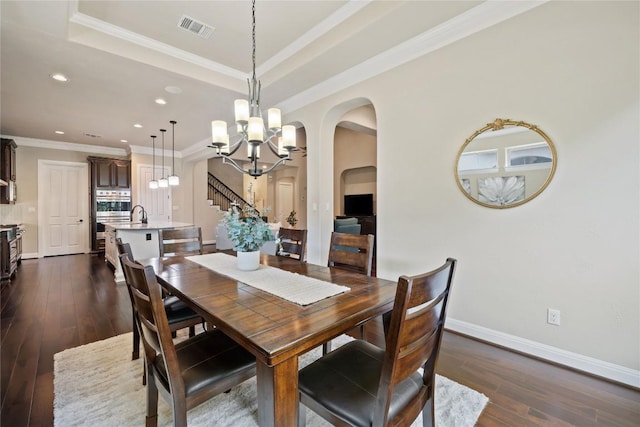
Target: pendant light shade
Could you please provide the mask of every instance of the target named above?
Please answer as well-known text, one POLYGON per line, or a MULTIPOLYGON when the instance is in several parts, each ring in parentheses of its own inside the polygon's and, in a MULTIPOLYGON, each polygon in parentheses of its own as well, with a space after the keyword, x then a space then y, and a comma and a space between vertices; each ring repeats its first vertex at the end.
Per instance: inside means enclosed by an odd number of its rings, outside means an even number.
POLYGON ((165 152, 164 147, 164 137, 166 130, 167 129, 160 129, 160 131, 162 135, 162 165, 161 172, 162 176, 158 181, 158 186, 161 188, 166 188, 169 186, 168 179, 164 177, 165 170, 164 167, 164 156, 165 152))
POLYGON ((175 124, 178 123, 174 120, 169 121, 172 125, 172 170, 171 174, 168 178, 168 184, 171 186, 179 186, 179 177, 175 173, 175 124))
POLYGON ((156 136, 155 135, 151 135, 152 141, 152 160, 153 164, 152 169, 152 179, 149 183, 149 188, 152 189, 157 189, 158 187, 158 181, 156 181, 155 176, 155 140, 156 136))

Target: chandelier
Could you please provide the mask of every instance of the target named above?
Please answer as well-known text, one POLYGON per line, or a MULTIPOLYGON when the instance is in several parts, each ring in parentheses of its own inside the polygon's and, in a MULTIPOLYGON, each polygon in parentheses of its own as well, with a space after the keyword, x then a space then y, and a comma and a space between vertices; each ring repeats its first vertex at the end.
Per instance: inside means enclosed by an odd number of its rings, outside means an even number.
POLYGON ((287 160, 291 160, 291 151, 296 148, 296 130, 294 125, 281 126, 281 111, 275 107, 267 110, 267 126, 265 126, 260 105, 260 95, 261 83, 256 79, 255 64, 256 60, 255 13, 255 0, 252 1, 252 61, 253 71, 251 79, 247 79, 248 87, 248 99, 238 99, 234 102, 237 137, 237 141, 230 143, 229 135, 226 122, 221 120, 212 120, 212 142, 210 147, 216 149, 216 154, 223 159, 223 163, 231 165, 238 171, 252 176, 256 178, 270 171, 287 160), (258 168, 258 160, 260 156, 260 147, 265 144, 278 159, 271 167, 264 169, 258 168), (245 170, 232 157, 244 143, 247 147, 247 154, 250 164, 249 169, 245 170))

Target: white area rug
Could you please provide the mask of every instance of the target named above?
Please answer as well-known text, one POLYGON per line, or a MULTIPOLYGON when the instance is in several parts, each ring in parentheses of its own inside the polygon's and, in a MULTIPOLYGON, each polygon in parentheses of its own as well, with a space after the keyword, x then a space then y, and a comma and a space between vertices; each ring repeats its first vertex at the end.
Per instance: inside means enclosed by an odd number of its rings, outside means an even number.
MULTIPOLYGON (((131 362, 132 333, 128 333, 101 341, 63 351, 54 355, 54 425, 58 427, 86 426, 97 427, 110 427, 143 426, 146 412, 146 391, 142 383, 142 358, 131 362)), ((257 426, 257 403, 256 380, 253 378, 232 389, 230 393, 217 396, 188 412, 188 426, 227 426, 232 427, 257 426)), ((473 426, 488 401, 487 396, 438 375, 436 389, 436 422, 437 426, 454 427, 473 426)), ((160 396, 158 426, 172 426, 172 417, 170 408, 160 396)), ((300 367, 305 366, 320 356, 322 350, 316 349, 300 358, 300 367)), ((309 410, 307 416, 307 426, 328 426, 326 422, 309 410)), ((331 342, 336 347, 350 341, 350 337, 341 336, 331 342)), ((421 416, 412 425, 422 426, 421 416)))
POLYGON ((269 266, 260 265, 258 269, 253 271, 244 271, 238 270, 236 257, 222 253, 189 256, 185 258, 216 272, 247 284, 276 296, 304 306, 341 293, 348 292, 350 288, 269 266))

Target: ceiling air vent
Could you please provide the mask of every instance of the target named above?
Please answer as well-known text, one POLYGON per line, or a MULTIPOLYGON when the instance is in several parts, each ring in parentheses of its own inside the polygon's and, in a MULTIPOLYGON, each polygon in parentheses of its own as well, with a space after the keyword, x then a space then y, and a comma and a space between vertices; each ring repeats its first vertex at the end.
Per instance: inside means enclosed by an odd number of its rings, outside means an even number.
POLYGON ((184 30, 188 31, 201 37, 207 40, 213 32, 215 28, 202 22, 196 20, 184 14, 180 19, 178 23, 178 27, 184 30))

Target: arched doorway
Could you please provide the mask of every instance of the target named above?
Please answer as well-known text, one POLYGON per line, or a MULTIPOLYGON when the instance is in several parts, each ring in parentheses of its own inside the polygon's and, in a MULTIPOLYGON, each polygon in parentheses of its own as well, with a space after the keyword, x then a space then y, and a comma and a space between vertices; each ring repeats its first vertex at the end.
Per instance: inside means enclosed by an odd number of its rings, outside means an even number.
MULTIPOLYGON (((377 171, 377 131, 375 111, 372 103, 367 103, 344 113, 335 128, 334 137, 333 163, 334 169, 334 187, 333 202, 334 217, 349 216, 357 217, 361 227, 361 234, 376 234, 377 171), (345 196, 354 201, 354 196, 363 200, 372 200, 371 206, 361 206, 355 211, 350 211, 345 203, 345 196)), ((375 250, 374 252, 374 266, 375 264, 375 250)))

